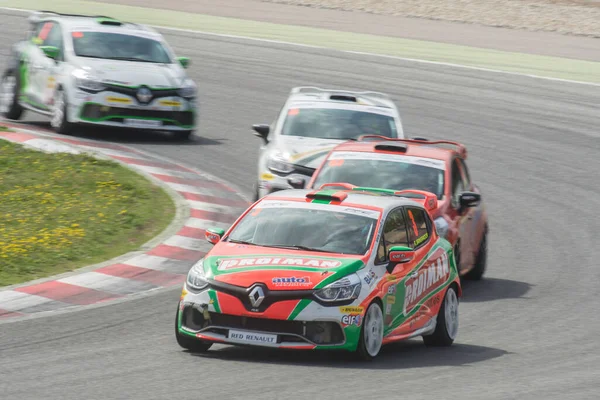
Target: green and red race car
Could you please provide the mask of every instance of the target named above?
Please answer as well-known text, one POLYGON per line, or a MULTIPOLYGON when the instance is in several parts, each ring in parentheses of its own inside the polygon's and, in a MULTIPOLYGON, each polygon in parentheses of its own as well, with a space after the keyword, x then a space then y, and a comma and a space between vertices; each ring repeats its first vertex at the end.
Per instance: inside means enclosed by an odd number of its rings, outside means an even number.
POLYGON ((333 349, 354 352, 361 359, 370 360, 377 356, 384 344, 422 335, 425 345, 450 346, 458 334, 458 300, 462 293, 452 247, 448 241, 439 237, 429 211, 437 206, 437 196, 430 192, 378 190, 354 187, 332 190, 327 186, 343 187, 345 183, 334 183, 315 190, 286 190, 267 195, 248 208, 228 230, 208 229, 205 238, 215 246, 190 270, 182 291, 175 322, 176 339, 181 347, 196 352, 205 352, 215 343, 307 350, 333 349))

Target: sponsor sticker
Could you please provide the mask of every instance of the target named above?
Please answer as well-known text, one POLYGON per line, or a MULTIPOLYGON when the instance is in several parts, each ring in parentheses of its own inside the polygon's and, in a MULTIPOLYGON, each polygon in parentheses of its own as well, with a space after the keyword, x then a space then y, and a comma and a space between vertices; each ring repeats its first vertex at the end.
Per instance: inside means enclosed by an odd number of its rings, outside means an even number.
POLYGON ((429 237, 428 232, 425 232, 425 234, 418 238, 414 241, 414 246, 412 247, 415 247, 422 243, 429 237))
POLYGON ((388 295, 392 295, 396 293, 397 287, 396 285, 390 285, 388 288, 387 293, 388 295))
POLYGON ((445 284, 450 276, 450 272, 447 253, 442 249, 438 249, 431 258, 422 265, 417 272, 416 276, 410 278, 405 281, 404 313, 408 314, 426 297, 445 284))
POLYGON ((277 345, 277 335, 265 334, 248 332, 233 330, 229 330, 228 337, 229 340, 241 343, 247 343, 267 345, 277 345))
POLYGON ((369 286, 373 286, 372 285, 375 281, 377 279, 377 275, 375 273, 372 269, 369 269, 369 270, 363 279, 369 286))
POLYGON ((364 310, 364 307, 356 306, 343 306, 339 307, 341 313, 348 314, 362 314, 364 310))
POLYGON ((106 98, 107 103, 108 102, 124 104, 129 104, 133 101, 129 100, 131 99, 119 97, 110 96, 106 98))
POLYGON ((341 151, 336 151, 330 155, 329 160, 343 159, 344 160, 388 161, 409 164, 426 166, 445 171, 446 167, 445 161, 437 159, 432 159, 428 158, 393 154, 370 153, 364 152, 341 151))
POLYGON ((387 305, 386 303, 386 312, 385 310, 386 315, 390 315, 392 310, 392 304, 388 303, 387 305))
POLYGON ((273 277, 272 282, 275 286, 282 287, 292 287, 313 286, 309 276, 302 277, 273 277))
POLYGON ((315 259, 307 258, 272 257, 262 257, 260 258, 239 258, 223 259, 218 267, 218 270, 226 270, 249 267, 272 266, 306 267, 319 268, 338 268, 342 263, 338 260, 315 259))
POLYGON ((342 316, 341 321, 341 322, 344 327, 353 325, 358 327, 361 325, 362 321, 362 317, 361 315, 347 314, 342 316))

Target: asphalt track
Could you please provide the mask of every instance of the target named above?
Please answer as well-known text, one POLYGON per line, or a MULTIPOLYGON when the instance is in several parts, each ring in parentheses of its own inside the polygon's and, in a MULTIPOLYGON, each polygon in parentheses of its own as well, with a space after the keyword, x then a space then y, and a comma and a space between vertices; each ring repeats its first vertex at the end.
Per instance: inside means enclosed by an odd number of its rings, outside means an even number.
MULTIPOLYGON (((393 95, 402 111, 408 135, 453 138, 468 145, 471 174, 482 189, 491 220, 489 267, 486 280, 465 286, 459 337, 450 349, 425 349, 420 338, 386 348, 379 359, 371 363, 352 363, 342 355, 327 353, 292 353, 217 346, 206 356, 195 356, 180 350, 174 339, 173 325, 179 290, 175 289, 129 301, 72 313, 0 324, 0 399, 167 399, 180 398, 267 399, 350 398, 529 399, 597 399, 600 391, 600 318, 600 267, 596 234, 600 229, 597 211, 600 204, 599 88, 519 77, 257 42, 166 33, 178 53, 193 58, 192 76, 198 81, 203 97, 199 136, 185 145, 157 136, 95 132, 80 135, 124 143, 201 168, 250 191, 255 175, 258 139, 251 135, 250 124, 272 121, 291 86, 304 84, 383 90, 393 95)), ((2 12, 0 30, 4 57, 10 44, 22 36, 26 24, 19 14, 2 12)), ((28 120, 44 120, 28 115, 28 120)))

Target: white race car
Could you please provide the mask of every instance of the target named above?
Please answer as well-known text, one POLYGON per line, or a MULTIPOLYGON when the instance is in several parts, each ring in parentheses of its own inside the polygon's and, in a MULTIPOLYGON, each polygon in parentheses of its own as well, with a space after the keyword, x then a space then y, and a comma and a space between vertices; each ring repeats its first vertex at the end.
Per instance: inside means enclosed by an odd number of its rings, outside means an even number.
POLYGON ((324 89, 313 87, 293 87, 278 117, 271 125, 253 125, 254 134, 263 139, 264 143, 260 148, 258 168, 258 178, 254 188, 254 199, 256 200, 276 191, 294 188, 299 189, 304 187, 326 154, 334 147, 343 141, 355 139, 363 135, 377 135, 395 138, 404 138, 403 126, 397 107, 387 94, 369 91, 361 92, 333 89, 324 89))
POLYGON ((175 55, 161 34, 146 26, 123 22, 107 17, 84 16, 41 11, 30 15, 31 30, 27 39, 14 45, 9 65, 3 75, 0 90, 0 115, 17 121, 25 109, 49 116, 54 130, 66 134, 75 124, 90 124, 117 127, 170 131, 179 138, 188 138, 195 128, 197 108, 196 100, 197 86, 185 73, 189 59, 175 55))

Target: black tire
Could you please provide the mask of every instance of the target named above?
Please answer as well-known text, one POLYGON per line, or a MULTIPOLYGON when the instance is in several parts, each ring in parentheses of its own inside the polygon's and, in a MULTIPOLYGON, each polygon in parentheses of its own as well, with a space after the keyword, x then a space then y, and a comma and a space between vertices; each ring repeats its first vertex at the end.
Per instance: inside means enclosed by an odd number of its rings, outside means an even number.
POLYGON ((6 111, 1 113, 2 117, 11 120, 19 120, 22 115, 24 110, 18 102, 19 97, 20 93, 20 77, 18 73, 19 72, 12 68, 7 70, 4 74, 2 78, 2 85, 4 82, 4 80, 10 77, 15 77, 15 86, 14 93, 12 97, 12 103, 8 107, 6 111))
POLYGON ((192 130, 187 130, 185 131, 177 131, 173 132, 173 138, 178 141, 185 141, 189 140, 193 132, 192 130))
POLYGON ((195 353, 204 353, 209 350, 213 343, 200 340, 185 336, 180 334, 178 330, 178 322, 179 304, 175 318, 175 334, 178 345, 184 349, 188 350, 195 353))
MULTIPOLYGON (((455 285, 451 285, 447 290, 437 316, 437 322, 435 331, 430 335, 423 336, 423 341, 426 346, 437 347, 444 347, 451 346, 456 338, 449 333, 446 322, 445 310, 449 295, 454 296, 457 302, 456 304, 458 308, 458 298, 455 285)), ((458 333, 458 326, 457 331, 454 336, 458 333)), ((457 319, 458 317, 458 309, 457 310, 457 319)))
MULTIPOLYGON (((67 118, 68 100, 67 96, 62 87, 59 87, 55 94, 55 101, 60 97, 58 96, 63 96, 64 101, 62 107, 62 117, 57 125, 51 125, 55 132, 62 134, 68 134, 72 132, 73 128, 73 124, 69 122, 67 118)), ((55 118, 52 115, 51 118, 55 118)))
POLYGON ((252 201, 253 203, 259 200, 259 194, 258 183, 257 183, 253 185, 253 194, 252 201))
POLYGON ((355 358, 360 361, 370 361, 377 357, 381 350, 382 346, 381 345, 375 354, 370 354, 366 347, 365 338, 365 330, 366 326, 367 316, 372 307, 377 307, 381 316, 381 330, 383 336, 383 324, 384 320, 382 308, 378 301, 373 301, 366 310, 361 328, 358 345, 355 354, 355 358))
POLYGON ((475 280, 473 281, 481 280, 484 274, 486 269, 487 257, 487 228, 483 234, 482 238, 480 242, 479 250, 473 267, 466 275, 465 273, 464 279, 469 280, 475 280))

